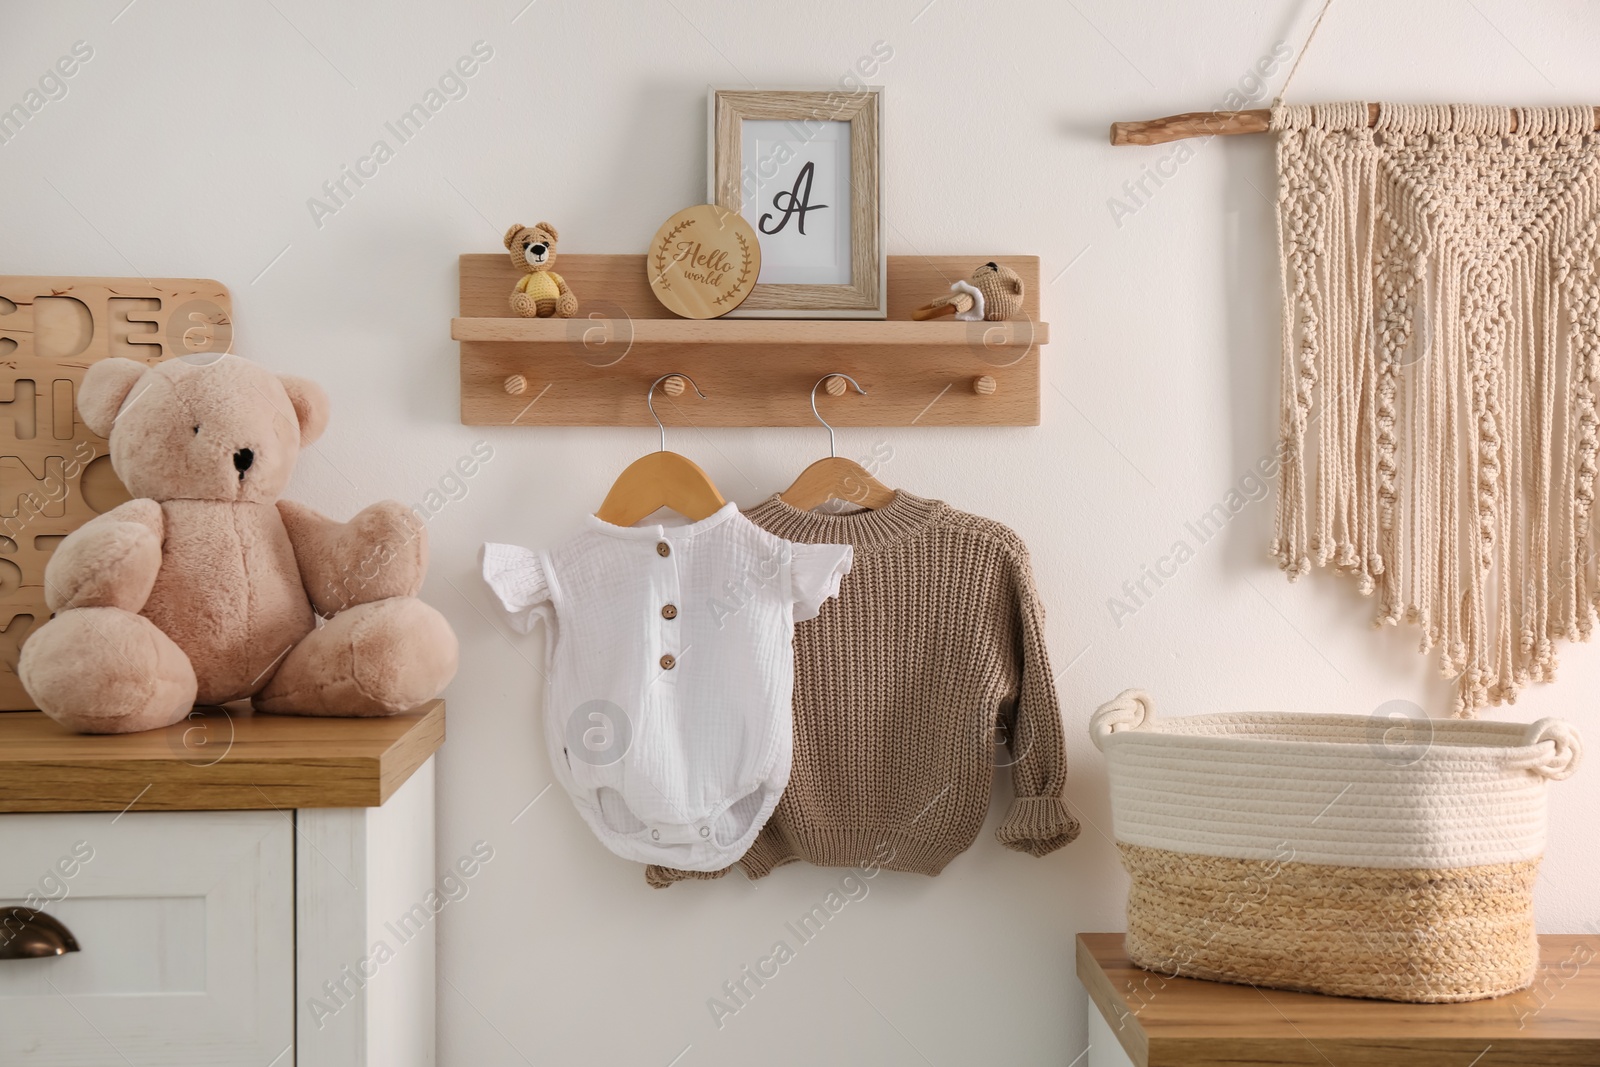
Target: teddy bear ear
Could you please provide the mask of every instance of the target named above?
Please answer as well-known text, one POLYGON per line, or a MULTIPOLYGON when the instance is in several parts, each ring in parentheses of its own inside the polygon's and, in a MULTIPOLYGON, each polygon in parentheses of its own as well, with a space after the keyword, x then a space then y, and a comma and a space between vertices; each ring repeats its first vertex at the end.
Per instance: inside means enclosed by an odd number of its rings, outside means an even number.
POLYGON ((119 413, 132 390, 147 370, 147 365, 125 358, 115 357, 100 360, 90 365, 78 390, 77 407, 82 420, 93 432, 102 437, 108 437, 119 413))
POLYGON ((329 404, 327 395, 320 385, 308 379, 285 375, 280 377, 280 381, 293 407, 299 424, 301 445, 308 445, 320 438, 327 424, 329 404))
POLYGON ((511 226, 506 232, 503 238, 503 242, 506 248, 510 251, 517 235, 525 228, 519 223, 511 226))
POLYGON ((536 224, 533 228, 538 230, 542 230, 549 234, 552 241, 559 242, 559 235, 556 229, 550 223, 541 221, 536 224))

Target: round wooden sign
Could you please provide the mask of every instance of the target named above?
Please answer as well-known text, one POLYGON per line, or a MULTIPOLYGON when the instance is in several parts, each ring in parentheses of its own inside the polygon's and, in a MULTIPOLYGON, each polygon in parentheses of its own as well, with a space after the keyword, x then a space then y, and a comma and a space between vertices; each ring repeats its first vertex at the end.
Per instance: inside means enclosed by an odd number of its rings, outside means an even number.
POLYGON ((690 207, 671 216, 654 235, 646 259, 647 279, 658 300, 670 311, 684 317, 700 319, 721 316, 737 307, 753 290, 760 271, 760 248, 755 231, 740 215, 710 204, 690 207))

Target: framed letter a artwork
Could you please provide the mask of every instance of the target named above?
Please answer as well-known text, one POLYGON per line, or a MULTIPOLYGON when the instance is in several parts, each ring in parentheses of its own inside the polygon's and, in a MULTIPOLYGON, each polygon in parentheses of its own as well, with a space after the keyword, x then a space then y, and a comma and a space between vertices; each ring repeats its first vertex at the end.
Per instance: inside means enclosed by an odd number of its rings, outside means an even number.
POLYGON ((713 204, 742 216, 758 233, 762 264, 753 292, 729 317, 804 318, 884 318, 886 314, 886 252, 882 223, 882 87, 810 91, 712 89, 710 96, 709 198, 713 204))

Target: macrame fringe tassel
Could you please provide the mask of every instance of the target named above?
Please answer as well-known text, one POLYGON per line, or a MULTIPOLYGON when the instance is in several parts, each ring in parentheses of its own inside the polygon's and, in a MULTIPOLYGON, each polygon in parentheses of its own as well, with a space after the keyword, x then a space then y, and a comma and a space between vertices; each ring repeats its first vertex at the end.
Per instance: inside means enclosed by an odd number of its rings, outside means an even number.
POLYGON ((1284 303, 1280 492, 1272 552, 1291 580, 1328 565, 1355 576, 1362 593, 1377 597, 1375 625, 1415 624, 1424 653, 1437 649, 1440 671, 1457 683, 1455 714, 1466 717, 1486 706, 1515 701, 1522 686, 1554 679, 1557 639, 1588 640, 1596 622, 1595 478, 1600 455, 1600 145, 1593 131, 1593 109, 1382 105, 1376 125, 1369 127, 1367 103, 1274 107, 1280 186, 1278 216, 1284 303))

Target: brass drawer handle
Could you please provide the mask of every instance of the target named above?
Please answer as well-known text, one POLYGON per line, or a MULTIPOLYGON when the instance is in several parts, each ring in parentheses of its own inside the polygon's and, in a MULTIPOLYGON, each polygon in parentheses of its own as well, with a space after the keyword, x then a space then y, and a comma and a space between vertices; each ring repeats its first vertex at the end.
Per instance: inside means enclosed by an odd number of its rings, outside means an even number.
POLYGON ((40 958, 63 955, 68 952, 78 952, 80 948, 74 936, 67 927, 51 915, 28 907, 11 906, 0 908, 0 960, 40 958))

